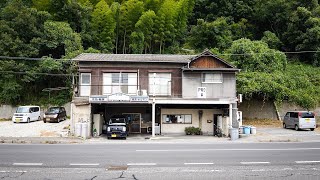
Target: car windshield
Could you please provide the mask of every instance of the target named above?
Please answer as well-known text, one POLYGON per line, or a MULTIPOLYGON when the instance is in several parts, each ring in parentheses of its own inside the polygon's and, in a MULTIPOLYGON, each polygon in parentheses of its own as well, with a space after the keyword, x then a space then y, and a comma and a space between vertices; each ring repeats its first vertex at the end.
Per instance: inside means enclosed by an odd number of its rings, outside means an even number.
POLYGON ((47 112, 50 113, 59 113, 59 107, 53 107, 49 108, 47 112))
POLYGON ((305 112, 307 113, 302 113, 301 116, 303 118, 314 118, 314 114, 311 112, 305 112))
POLYGON ((27 107, 18 107, 17 111, 15 112, 18 113, 29 113, 29 109, 31 108, 27 107))
POLYGON ((109 122, 111 123, 109 124, 118 123, 126 123, 126 122, 125 118, 111 118, 109 122))

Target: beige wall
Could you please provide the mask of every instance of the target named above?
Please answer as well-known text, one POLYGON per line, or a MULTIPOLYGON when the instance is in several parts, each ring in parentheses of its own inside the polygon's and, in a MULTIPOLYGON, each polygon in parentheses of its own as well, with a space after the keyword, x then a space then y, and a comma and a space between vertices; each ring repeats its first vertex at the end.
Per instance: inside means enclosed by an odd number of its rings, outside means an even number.
POLYGON ((80 105, 76 105, 73 103, 71 103, 72 114, 71 117, 71 132, 75 133, 75 123, 82 122, 87 122, 88 124, 88 133, 86 134, 90 134, 91 126, 91 106, 90 104, 80 105))
POLYGON ((180 134, 184 134, 184 131, 185 127, 191 127, 189 126, 199 127, 199 110, 203 110, 202 121, 202 126, 201 128, 204 135, 209 134, 213 134, 213 118, 213 114, 221 114, 222 112, 221 110, 217 109, 161 109, 161 118, 163 114, 191 114, 192 116, 192 124, 169 124, 163 123, 163 119, 161 119, 161 131, 162 134, 175 133, 180 134), (212 122, 208 124, 207 120, 211 120, 212 122))

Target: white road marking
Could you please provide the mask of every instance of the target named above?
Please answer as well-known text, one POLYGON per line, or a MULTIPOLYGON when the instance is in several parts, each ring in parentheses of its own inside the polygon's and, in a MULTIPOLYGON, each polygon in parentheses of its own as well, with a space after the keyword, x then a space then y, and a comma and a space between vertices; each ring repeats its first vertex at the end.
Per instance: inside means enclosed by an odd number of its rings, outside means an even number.
POLYGON ((184 163, 184 165, 212 165, 215 163, 184 163))
POLYGON ((269 164, 271 162, 239 162, 242 164, 269 164))
POLYGON ((28 171, 0 171, 0 173, 8 173, 12 172, 21 173, 26 173, 28 171))
POLYGON ((153 166, 157 164, 155 163, 129 163, 126 165, 131 166, 153 166))
POLYGON ((44 164, 42 163, 13 163, 14 166, 41 166, 44 164))
POLYGON ((71 163, 68 165, 73 166, 97 166, 100 164, 98 163, 87 164, 83 163, 85 164, 79 163, 71 163))
POLYGON ((211 170, 211 172, 224 172, 226 170, 211 170))
POLYGON ((264 169, 255 169, 257 170, 252 170, 252 172, 262 172, 267 170, 264 169))
POLYGON ((291 168, 283 168, 282 170, 284 171, 289 170, 294 170, 291 168))
POLYGON ((311 163, 320 163, 320 161, 294 161, 298 164, 311 163))
POLYGON ((136 152, 187 152, 208 151, 293 151, 316 150, 320 150, 320 148, 284 148, 282 149, 173 149, 155 150, 136 150, 136 152))

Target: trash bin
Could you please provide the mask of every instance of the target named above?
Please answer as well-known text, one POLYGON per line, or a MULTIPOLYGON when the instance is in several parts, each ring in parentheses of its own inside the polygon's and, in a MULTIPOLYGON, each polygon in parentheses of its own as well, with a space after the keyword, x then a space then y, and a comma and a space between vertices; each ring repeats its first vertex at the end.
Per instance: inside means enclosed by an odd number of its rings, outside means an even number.
POLYGON ((82 130, 81 132, 82 128, 82 123, 76 123, 75 126, 75 136, 78 137, 82 135, 82 130))
POLYGON ((239 133, 238 135, 239 132, 237 128, 229 128, 230 136, 231 140, 234 141, 232 140, 237 140, 239 137, 239 133))
POLYGON ((256 127, 253 127, 252 125, 251 130, 251 134, 256 134, 256 127))
POLYGON ((241 126, 239 128, 239 134, 244 134, 244 128, 245 127, 241 126))
POLYGON ((246 134, 246 135, 250 134, 250 126, 245 126, 244 129, 244 134, 246 134))

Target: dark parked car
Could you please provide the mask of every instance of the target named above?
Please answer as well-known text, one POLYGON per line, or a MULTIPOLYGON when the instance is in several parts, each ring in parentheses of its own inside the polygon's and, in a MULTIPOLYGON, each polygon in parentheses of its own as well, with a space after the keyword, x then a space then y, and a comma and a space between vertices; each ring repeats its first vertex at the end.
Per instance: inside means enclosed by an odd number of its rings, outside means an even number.
POLYGON ((128 130, 127 126, 128 124, 127 117, 122 115, 113 115, 110 119, 108 123, 107 131, 107 135, 108 139, 113 138, 122 138, 126 139, 126 138, 128 134, 128 130))
POLYGON ((43 117, 43 121, 44 123, 49 122, 56 122, 58 123, 63 120, 66 120, 66 111, 64 107, 50 107, 45 113, 43 117))

